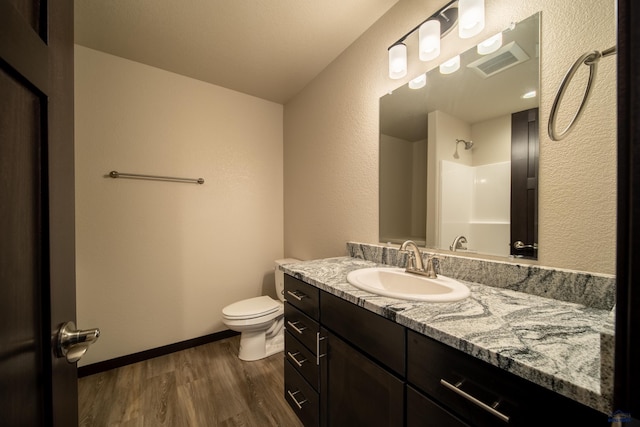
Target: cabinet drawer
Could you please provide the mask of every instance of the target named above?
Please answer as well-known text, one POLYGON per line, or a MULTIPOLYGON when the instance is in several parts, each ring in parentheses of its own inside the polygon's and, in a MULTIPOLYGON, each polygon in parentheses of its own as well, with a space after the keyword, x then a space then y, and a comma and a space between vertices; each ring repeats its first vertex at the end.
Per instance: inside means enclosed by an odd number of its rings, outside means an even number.
POLYGON ((285 398, 305 427, 315 427, 319 426, 319 395, 304 379, 287 360, 284 364, 285 388, 285 398))
POLYGON ((289 332, 313 352, 317 354, 318 337, 319 327, 318 323, 294 307, 287 301, 284 306, 285 324, 285 329, 289 332))
POLYGON ((307 381, 314 389, 318 390, 319 386, 319 366, 317 363, 316 355, 298 341, 287 331, 285 333, 285 358, 307 381))
POLYGON ((316 321, 319 320, 319 289, 289 275, 285 274, 285 288, 284 295, 286 301, 297 308, 316 321))
POLYGON ((407 427, 423 427, 428 420, 429 425, 444 427, 468 427, 468 425, 440 406, 427 397, 422 394, 411 387, 407 385, 406 402, 406 411, 407 427))
POLYGON ((606 425, 607 416, 583 405, 459 351, 430 338, 408 330, 407 339, 407 381, 434 399, 464 420, 478 426, 498 426, 502 425, 529 426, 552 425, 559 413, 570 414, 571 425, 606 425))
POLYGON ((367 310, 326 292, 322 292, 321 299, 322 325, 339 335, 344 339, 401 376, 405 376, 405 358, 406 336, 404 327, 367 310))

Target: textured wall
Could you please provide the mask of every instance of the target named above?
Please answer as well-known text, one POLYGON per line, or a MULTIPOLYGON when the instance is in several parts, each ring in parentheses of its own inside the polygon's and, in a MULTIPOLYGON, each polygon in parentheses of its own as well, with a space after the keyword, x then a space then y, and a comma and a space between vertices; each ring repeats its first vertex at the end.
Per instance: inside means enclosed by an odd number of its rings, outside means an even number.
POLYGON ((274 295, 273 261, 283 255, 282 105, 270 102, 76 45, 75 87, 77 286, 77 315, 79 327, 100 327, 103 335, 80 362, 88 364, 225 330, 221 315, 223 306, 241 299, 266 294, 274 295), (105 174, 114 169, 123 172, 205 178, 203 185, 104 178, 105 174))
MULTIPOLYGON (((407 31, 443 5, 445 1, 401 0, 292 100, 284 106, 285 255, 305 259, 344 255, 346 241, 378 242, 378 99, 394 87, 438 65, 438 60, 425 63, 420 62, 415 51, 409 52, 409 74, 403 81, 392 81, 387 76, 387 47, 407 31)), ((593 49, 604 50, 615 43, 615 13, 613 0, 587 0, 576 2, 561 0, 486 0, 487 26, 479 36, 463 41, 452 35, 445 39, 441 60, 470 47, 506 27, 509 22, 521 20, 542 10, 540 163, 539 264, 594 272, 611 273, 615 272, 615 58, 601 60, 596 86, 589 105, 576 131, 562 142, 551 142, 546 135, 546 123, 555 92, 565 72, 578 56, 593 49)), ((582 86, 577 80, 573 92, 567 93, 563 118, 576 108, 582 86)))

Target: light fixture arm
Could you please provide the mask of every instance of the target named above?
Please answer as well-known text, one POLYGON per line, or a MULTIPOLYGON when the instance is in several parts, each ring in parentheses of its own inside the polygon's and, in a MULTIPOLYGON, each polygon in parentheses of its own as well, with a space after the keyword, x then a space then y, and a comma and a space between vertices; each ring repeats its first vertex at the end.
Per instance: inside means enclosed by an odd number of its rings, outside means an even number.
POLYGON ((454 28, 453 27, 457 21, 458 15, 456 7, 455 16, 448 16, 445 13, 452 5, 459 0, 452 0, 432 15, 420 23, 412 29, 391 45, 389 46, 389 50, 394 46, 404 42, 408 37, 419 29, 421 25, 428 21, 432 19, 436 19, 440 20, 442 25, 441 30, 441 38, 454 28))

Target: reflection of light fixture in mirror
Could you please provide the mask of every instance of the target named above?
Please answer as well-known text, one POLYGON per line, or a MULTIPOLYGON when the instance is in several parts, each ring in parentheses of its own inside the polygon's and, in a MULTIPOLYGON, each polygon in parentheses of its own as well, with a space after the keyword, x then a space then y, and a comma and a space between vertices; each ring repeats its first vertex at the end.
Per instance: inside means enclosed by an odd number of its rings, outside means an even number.
POLYGON ((425 72, 417 77, 411 80, 408 85, 410 89, 419 89, 425 87, 427 78, 425 72))
POLYGON ((450 59, 439 66, 440 73, 443 74, 450 74, 456 71, 460 68, 460 55, 456 55, 456 56, 450 59))
POLYGON ((535 90, 533 90, 528 92, 527 92, 522 95, 521 98, 526 99, 528 99, 536 97, 537 93, 535 90))
POLYGON ((398 79, 404 77, 407 73, 407 51, 405 43, 399 43, 389 48, 389 77, 393 79, 398 79))
POLYGON ((473 146, 473 141, 468 141, 461 139, 456 139, 456 148, 453 156, 455 159, 459 159, 458 149, 458 145, 460 142, 464 143, 465 149, 466 150, 470 150, 473 146))
POLYGON ((492 53, 499 49, 502 45, 502 33, 499 33, 478 44, 477 49, 478 54, 484 55, 492 53))
POLYGON ((440 43, 441 25, 439 20, 433 19, 422 24, 419 28, 419 56, 421 61, 428 61, 434 59, 440 55, 440 43))
POLYGON ((458 6, 459 8, 459 38, 470 38, 480 33, 483 29, 485 24, 484 7, 484 0, 459 0, 458 6))

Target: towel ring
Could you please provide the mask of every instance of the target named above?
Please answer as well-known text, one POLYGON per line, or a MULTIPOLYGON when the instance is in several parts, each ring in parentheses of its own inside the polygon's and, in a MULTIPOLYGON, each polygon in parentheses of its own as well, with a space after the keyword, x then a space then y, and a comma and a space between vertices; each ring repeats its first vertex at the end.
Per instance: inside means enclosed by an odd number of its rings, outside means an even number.
POLYGON ((568 71, 562 81, 552 106, 548 124, 548 134, 551 140, 556 141, 560 141, 568 135, 581 116, 591 94, 593 85, 597 72, 597 64, 601 58, 617 53, 615 46, 601 52, 597 51, 588 52, 582 55, 578 59, 568 71), (577 111, 565 129, 559 133, 556 129, 557 115, 560 104, 564 96, 570 82, 582 64, 589 65, 589 75, 582 101, 577 111))

